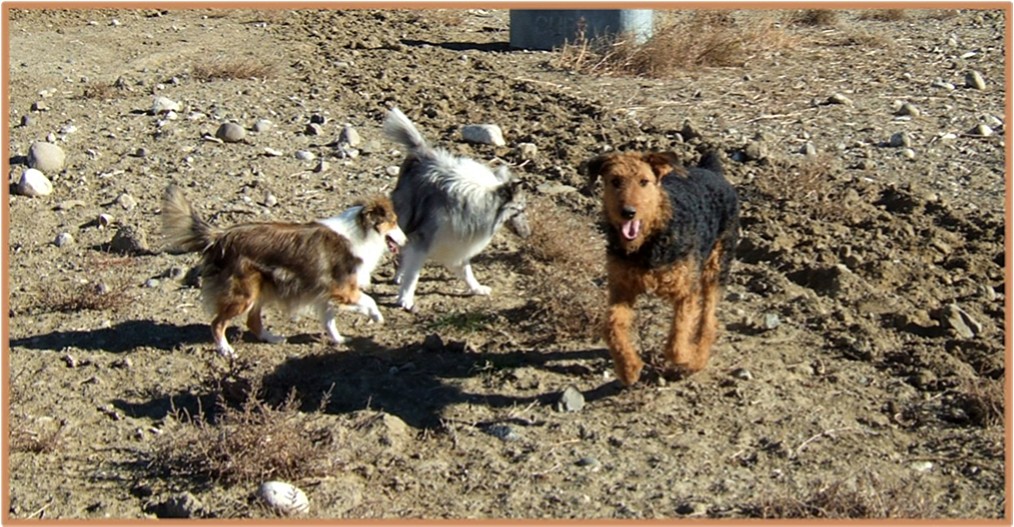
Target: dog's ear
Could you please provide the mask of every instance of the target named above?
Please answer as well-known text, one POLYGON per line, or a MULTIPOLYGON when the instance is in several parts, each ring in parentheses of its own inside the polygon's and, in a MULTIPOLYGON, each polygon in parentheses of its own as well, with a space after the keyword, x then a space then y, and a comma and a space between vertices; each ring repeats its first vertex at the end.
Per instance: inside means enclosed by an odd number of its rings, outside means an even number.
POLYGON ((651 166, 652 170, 656 176, 658 182, 665 176, 671 173, 678 165, 678 158, 674 152, 650 152, 642 155, 642 160, 651 166))
POLYGON ((590 194, 592 191, 597 180, 601 174, 603 168, 607 161, 613 158, 617 154, 614 152, 609 152, 611 153, 602 154, 588 161, 585 166, 585 172, 588 178, 586 187, 582 190, 586 194, 590 194))
POLYGON ((515 175, 511 172, 508 166, 504 165, 500 165, 493 170, 494 175, 497 180, 502 184, 511 182, 517 179, 515 175))
POLYGON ((393 213, 393 207, 388 198, 381 197, 381 198, 370 199, 362 204, 363 208, 361 212, 361 216, 370 227, 374 227, 386 221, 393 213))

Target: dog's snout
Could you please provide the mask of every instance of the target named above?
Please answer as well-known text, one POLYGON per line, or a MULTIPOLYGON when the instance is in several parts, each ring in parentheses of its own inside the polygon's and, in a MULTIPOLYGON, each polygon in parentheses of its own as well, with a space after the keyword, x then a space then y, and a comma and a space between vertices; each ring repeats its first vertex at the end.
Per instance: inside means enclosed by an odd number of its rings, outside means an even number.
POLYGON ((632 219, 636 216, 637 210, 635 207, 629 205, 622 207, 621 214, 624 219, 632 219))

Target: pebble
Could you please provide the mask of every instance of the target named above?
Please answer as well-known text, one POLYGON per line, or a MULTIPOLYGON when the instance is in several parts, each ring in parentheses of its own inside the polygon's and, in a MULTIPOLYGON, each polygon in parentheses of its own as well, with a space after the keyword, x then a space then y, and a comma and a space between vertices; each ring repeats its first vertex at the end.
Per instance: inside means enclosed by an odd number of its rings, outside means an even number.
POLYGON ((765 144, 760 141, 751 141, 743 148, 743 153, 746 159, 752 161, 759 161, 768 158, 768 150, 765 144))
POLYGON ((23 172, 17 186, 17 193, 23 195, 33 197, 47 196, 53 192, 53 186, 49 179, 39 170, 30 167, 23 172))
POLYGON ((100 228, 105 228, 109 226, 113 221, 113 216, 104 213, 99 215, 96 221, 100 228))
POLYGON ((50 108, 45 102, 41 101, 37 101, 32 104, 31 109, 32 111, 41 112, 48 111, 50 108))
POLYGON ((168 112, 177 112, 181 111, 181 104, 163 96, 155 96, 150 112, 151 115, 157 115, 168 112))
POLYGON ((552 181, 543 183, 537 186, 536 190, 541 194, 546 195, 554 195, 570 193, 577 191, 576 187, 552 181))
POLYGON ((72 244, 74 240, 73 236, 69 233, 65 232, 61 232, 55 237, 54 244, 58 247, 63 247, 72 244))
POLYGON ((322 135, 323 129, 321 125, 316 123, 308 123, 304 130, 304 135, 317 136, 322 135))
POLYGON ((950 91, 954 90, 956 88, 954 84, 944 81, 942 79, 938 79, 932 83, 931 87, 941 88, 950 91))
POLYGON ((385 170, 388 176, 395 176, 399 175, 400 171, 400 167, 396 166, 388 166, 385 170))
POLYGON ((76 358, 69 354, 62 356, 62 359, 69 368, 78 368, 79 364, 76 358))
POLYGON ((917 117, 921 115, 921 111, 914 105, 910 103, 903 103, 896 112, 896 115, 902 116, 906 116, 917 117))
POLYGON ((800 150, 800 153, 805 155, 808 157, 813 157, 817 155, 817 151, 815 146, 811 141, 807 141, 800 150))
POLYGON ((33 122, 32 118, 28 115, 26 114, 21 117, 20 126, 25 127, 31 126, 33 122))
POLYGON ((300 489, 288 483, 281 481, 270 481, 262 484, 258 491, 258 496, 270 507, 285 516, 291 516, 306 513, 309 509, 309 501, 305 493, 300 489))
POLYGON ((519 440, 521 437, 511 426, 502 424, 495 424, 489 426, 484 429, 485 432, 503 441, 508 442, 519 440))
POLYGON ((321 125, 326 124, 327 120, 325 116, 321 114, 312 114, 309 120, 311 124, 316 124, 321 125))
POLYGON ((246 133, 244 128, 238 124, 229 122, 230 123, 223 123, 216 132, 215 137, 227 143, 234 143, 242 141, 245 137, 246 133))
POLYGON ((568 386, 562 393, 560 399, 557 404, 557 410, 563 412, 579 412, 585 407, 585 399, 582 393, 572 386, 568 386))
POLYGON ((313 171, 316 173, 321 173, 325 172, 330 169, 330 164, 324 160, 320 160, 318 164, 314 167, 313 171))
POLYGON ((957 305, 952 303, 944 307, 940 314, 940 321, 947 327, 954 330, 959 337, 969 339, 982 332, 982 327, 980 323, 971 318, 971 316, 957 305))
POLYGON ((911 148, 905 148, 902 150, 902 154, 906 159, 913 160, 916 158, 916 152, 911 148))
POLYGON ((994 131, 988 125, 984 124, 979 124, 968 132, 969 136, 970 135, 981 137, 989 137, 993 135, 994 131))
POLYGON ((736 368, 730 373, 733 377, 740 380, 749 381, 753 380, 752 372, 745 368, 736 368))
POLYGON ((296 160, 305 161, 312 161, 316 159, 316 155, 311 152, 306 150, 300 150, 295 153, 296 160))
POLYGON ((284 153, 276 149, 268 147, 267 146, 264 150, 265 154, 271 157, 275 157, 282 156, 283 154, 284 153))
POLYGON ((264 203, 265 206, 270 208, 275 206, 278 204, 278 200, 274 194, 268 192, 265 198, 264 203))
POLYGON ((150 278, 145 281, 144 286, 144 287, 149 288, 156 288, 161 284, 160 280, 154 278, 150 278))
POLYGON ((600 471, 602 465, 600 461, 594 457, 590 456, 583 456, 577 460, 576 465, 581 467, 585 467, 589 469, 594 472, 600 471))
POLYGON ((986 90, 986 85, 985 81, 980 72, 972 70, 965 74, 965 83, 966 87, 967 87, 979 90, 986 90))
POLYGON ((917 461, 910 464, 910 468, 918 472, 929 472, 934 468, 934 464, 930 461, 917 461))
POLYGON ((500 127, 494 124, 483 124, 479 125, 467 125, 462 128, 461 132, 463 140, 468 142, 482 144, 488 144, 496 146, 504 146, 506 143, 503 137, 500 127))
POLYGON ((890 147, 910 147, 912 144, 912 139, 910 134, 906 132, 897 132, 892 135, 889 141, 890 147))
POLYGON ((343 127, 338 139, 339 143, 344 143, 352 147, 356 147, 360 145, 362 141, 360 134, 351 125, 347 125, 343 127))
POLYGON ((134 209, 137 205, 137 200, 127 193, 123 193, 118 196, 115 202, 120 205, 123 209, 129 211, 134 209))
POLYGON ((252 125, 252 131, 259 133, 269 131, 273 127, 273 123, 269 120, 265 119, 259 119, 252 125))
POLYGON ((835 93, 827 98, 827 104, 834 104, 853 105, 853 102, 847 97, 839 93, 835 93))
POLYGON ((771 330, 775 329, 781 325, 781 321, 777 314, 773 313, 764 313, 763 318, 762 324, 765 330, 771 330))
POLYGON ((55 144, 44 142, 35 142, 30 146, 28 154, 28 166, 46 173, 53 173, 58 172, 63 168, 66 156, 62 148, 55 144))
POLYGON ((538 149, 536 145, 532 143, 521 143, 517 145, 517 149, 519 157, 523 160, 527 160, 534 159, 538 153, 538 149))
POLYGON ((684 120, 680 133, 685 140, 690 140, 694 138, 702 136, 702 129, 696 122, 688 118, 684 120))
POLYGON ((114 235, 110 243, 110 250, 114 252, 125 254, 144 254, 150 252, 145 232, 139 228, 131 226, 121 226, 114 235))

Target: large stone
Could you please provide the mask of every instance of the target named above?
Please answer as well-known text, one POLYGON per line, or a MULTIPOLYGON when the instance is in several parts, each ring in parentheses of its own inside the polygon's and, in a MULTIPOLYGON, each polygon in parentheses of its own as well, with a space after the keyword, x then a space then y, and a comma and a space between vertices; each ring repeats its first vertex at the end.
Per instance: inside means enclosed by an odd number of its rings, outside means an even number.
POLYGON ((44 142, 36 142, 31 145, 28 154, 28 163, 29 167, 34 168, 45 173, 54 173, 59 172, 63 168, 66 156, 62 148, 55 144, 44 142))

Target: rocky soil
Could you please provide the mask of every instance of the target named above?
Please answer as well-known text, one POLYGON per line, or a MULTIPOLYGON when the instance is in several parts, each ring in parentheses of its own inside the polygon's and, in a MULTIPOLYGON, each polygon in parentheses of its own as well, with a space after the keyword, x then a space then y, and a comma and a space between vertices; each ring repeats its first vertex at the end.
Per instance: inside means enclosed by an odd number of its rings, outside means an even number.
MULTIPOLYGON (((890 515, 941 518, 1010 518, 1004 492, 1005 268, 1005 20, 1003 11, 909 11, 879 18, 860 11, 839 12, 834 25, 792 24, 788 13, 735 12, 732 24, 774 15, 793 45, 753 56, 741 66, 697 69, 665 79, 590 76, 561 69, 561 53, 510 50, 507 11, 9 10, 7 277, 7 518, 271 517, 255 496, 265 479, 286 479, 307 493, 310 518, 679 518, 890 515), (311 319, 268 314, 268 324, 290 342, 271 346, 232 330, 241 359, 234 365, 216 355, 189 271, 198 257, 166 253, 160 236, 159 199, 167 183, 181 184, 203 214, 219 224, 268 219, 300 221, 333 215, 366 194, 390 191, 401 154, 380 133, 381 120, 392 105, 403 109, 432 141, 481 160, 510 163, 526 182, 532 201, 570 213, 591 229, 598 219, 598 195, 586 189, 580 163, 607 149, 672 149, 693 163, 700 143, 721 147, 743 202, 742 242, 719 313, 722 329, 708 369, 690 377, 671 376, 653 351, 664 341, 668 308, 655 301, 642 302, 636 336, 653 365, 635 388, 619 388, 601 339, 557 331, 540 300, 553 278, 524 268, 525 242, 504 230, 474 265, 493 296, 470 298, 444 270, 429 268, 419 286, 417 314, 394 306, 393 260, 380 267, 373 293, 388 319, 383 327, 345 316, 338 327, 356 338, 346 349, 331 348, 311 319), (313 470, 217 479, 165 463, 168 453, 201 427, 221 440, 250 386, 260 387, 253 412, 311 434, 310 449, 323 456, 313 470), (464 143, 461 126, 498 123, 508 144, 501 147, 464 143), (216 139, 221 124, 240 124, 238 142, 216 139)), ((258 435, 268 453, 285 451, 286 436, 258 435)), ((256 468, 262 460, 248 457, 235 462, 256 468)))

